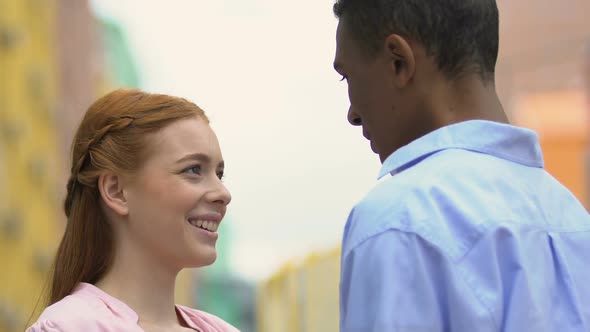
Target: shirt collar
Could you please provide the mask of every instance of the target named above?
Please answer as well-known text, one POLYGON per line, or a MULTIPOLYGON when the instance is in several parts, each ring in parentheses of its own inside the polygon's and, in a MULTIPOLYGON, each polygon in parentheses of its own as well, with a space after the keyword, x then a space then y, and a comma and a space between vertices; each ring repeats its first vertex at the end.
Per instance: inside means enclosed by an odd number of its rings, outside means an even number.
MULTIPOLYGON (((101 289, 89 283, 82 282, 75 288, 74 294, 86 294, 99 299, 114 313, 124 319, 138 323, 139 321, 139 317, 137 313, 126 304, 118 299, 110 295, 101 289)), ((185 322, 191 328, 198 332, 202 331, 196 324, 187 310, 181 306, 175 305, 176 310, 179 311, 185 322)))
POLYGON ((384 162, 379 175, 379 180, 388 174, 395 175, 412 166, 429 156, 437 152, 448 149, 463 149, 490 155, 528 166, 541 168, 545 167, 538 136, 534 131, 505 124, 482 120, 471 120, 443 127, 415 140, 392 153, 384 162))
POLYGON ((119 316, 137 323, 139 320, 137 313, 126 304, 123 302, 105 292, 99 288, 89 283, 82 282, 79 283, 74 292, 74 294, 88 294, 91 296, 98 298, 108 306, 112 312, 119 316))

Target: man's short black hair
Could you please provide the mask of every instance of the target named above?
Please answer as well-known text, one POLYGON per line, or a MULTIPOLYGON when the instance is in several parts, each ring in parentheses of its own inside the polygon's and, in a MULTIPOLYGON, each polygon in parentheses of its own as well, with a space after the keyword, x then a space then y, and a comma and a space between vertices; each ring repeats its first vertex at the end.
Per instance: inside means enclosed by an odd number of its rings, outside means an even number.
POLYGON ((395 33, 422 44, 429 56, 433 56, 440 70, 450 79, 455 79, 466 73, 477 73, 486 81, 493 81, 498 52, 499 30, 498 8, 495 0, 337 0, 333 7, 334 13, 338 18, 347 18, 347 28, 357 40, 367 55, 373 56, 382 49, 385 38, 389 35, 395 33))

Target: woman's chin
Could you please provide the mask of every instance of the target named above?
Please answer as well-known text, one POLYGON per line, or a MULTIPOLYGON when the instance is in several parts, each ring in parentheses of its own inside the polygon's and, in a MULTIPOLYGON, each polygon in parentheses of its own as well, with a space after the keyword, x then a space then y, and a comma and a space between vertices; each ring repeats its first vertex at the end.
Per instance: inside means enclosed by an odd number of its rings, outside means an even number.
POLYGON ((216 261, 217 257, 217 253, 215 249, 212 250, 207 252, 200 251, 200 252, 195 254, 190 261, 190 266, 187 266, 187 268, 197 268, 211 265, 216 261))

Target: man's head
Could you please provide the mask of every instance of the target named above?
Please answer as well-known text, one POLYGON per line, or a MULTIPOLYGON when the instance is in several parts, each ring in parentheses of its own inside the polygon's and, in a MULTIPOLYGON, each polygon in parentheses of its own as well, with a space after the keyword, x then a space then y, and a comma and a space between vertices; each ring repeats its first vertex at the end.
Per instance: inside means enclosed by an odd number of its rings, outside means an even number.
POLYGON ((445 89, 438 89, 441 85, 452 86, 466 77, 475 77, 485 85, 493 85, 495 67, 498 51, 498 10, 495 0, 337 0, 333 11, 340 20, 338 28, 335 69, 347 79, 351 106, 348 117, 353 125, 362 125, 365 136, 370 139, 373 150, 380 155, 382 161, 398 148, 435 129, 437 125, 433 118, 431 102, 447 98, 434 95, 445 89))

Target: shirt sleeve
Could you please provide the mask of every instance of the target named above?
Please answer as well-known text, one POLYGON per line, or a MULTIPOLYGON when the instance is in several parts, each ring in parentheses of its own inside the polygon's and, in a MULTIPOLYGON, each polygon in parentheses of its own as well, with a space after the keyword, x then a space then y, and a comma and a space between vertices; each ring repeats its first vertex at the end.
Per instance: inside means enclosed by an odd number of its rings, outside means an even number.
POLYGON ((452 262, 436 248, 417 235, 396 230, 389 230, 370 238, 348 251, 342 258, 340 293, 340 332, 371 332, 383 331, 398 332, 477 331, 484 332, 496 330, 489 314, 462 280, 461 273, 452 262))

